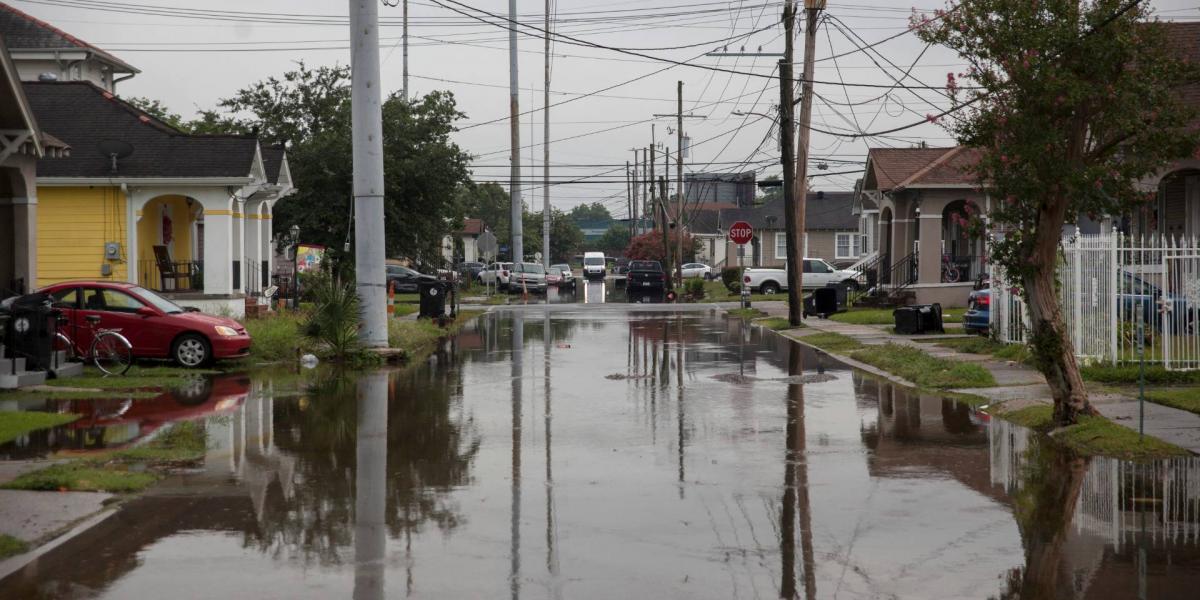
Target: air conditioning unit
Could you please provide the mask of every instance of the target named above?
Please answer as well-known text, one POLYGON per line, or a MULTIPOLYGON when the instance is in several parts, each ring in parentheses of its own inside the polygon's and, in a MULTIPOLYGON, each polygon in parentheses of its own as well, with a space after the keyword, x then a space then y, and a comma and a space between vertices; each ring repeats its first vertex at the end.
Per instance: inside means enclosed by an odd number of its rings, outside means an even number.
POLYGON ((106 242, 104 246, 104 255, 106 260, 119 260, 121 256, 121 246, 119 242, 106 242))

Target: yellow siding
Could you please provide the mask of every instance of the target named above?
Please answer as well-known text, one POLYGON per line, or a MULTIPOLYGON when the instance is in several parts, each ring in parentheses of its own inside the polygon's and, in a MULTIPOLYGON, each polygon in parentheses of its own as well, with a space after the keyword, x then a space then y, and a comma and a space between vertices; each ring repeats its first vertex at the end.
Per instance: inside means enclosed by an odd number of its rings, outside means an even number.
POLYGON ((191 225, 192 221, 191 210, 183 196, 163 196, 147 202, 142 209, 142 216, 138 224, 138 259, 143 270, 156 268, 153 264, 154 258, 153 246, 162 244, 162 206, 168 206, 172 224, 173 240, 168 246, 170 257, 175 261, 192 261, 191 225))
POLYGON ((127 238, 126 202, 118 187, 40 187, 38 191, 37 249, 38 255, 38 287, 70 279, 105 279, 123 281, 128 278, 125 261, 107 261, 104 257, 104 243, 110 241, 121 242, 123 258, 127 259, 129 251, 125 246, 127 238), (101 276, 101 266, 104 262, 110 265, 111 273, 108 277, 101 276))

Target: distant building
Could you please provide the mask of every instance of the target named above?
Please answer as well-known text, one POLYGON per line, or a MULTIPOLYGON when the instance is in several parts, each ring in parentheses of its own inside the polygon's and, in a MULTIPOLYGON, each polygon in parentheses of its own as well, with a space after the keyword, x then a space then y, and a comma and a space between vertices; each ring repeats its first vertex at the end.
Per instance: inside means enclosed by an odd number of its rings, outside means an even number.
POLYGON ((756 171, 749 171, 742 173, 685 173, 684 177, 686 202, 691 206, 706 206, 714 204, 723 204, 746 208, 753 206, 756 190, 756 171))
POLYGON ((614 221, 611 219, 588 219, 575 221, 582 233, 585 242, 591 242, 596 240, 603 236, 607 230, 611 227, 614 221))

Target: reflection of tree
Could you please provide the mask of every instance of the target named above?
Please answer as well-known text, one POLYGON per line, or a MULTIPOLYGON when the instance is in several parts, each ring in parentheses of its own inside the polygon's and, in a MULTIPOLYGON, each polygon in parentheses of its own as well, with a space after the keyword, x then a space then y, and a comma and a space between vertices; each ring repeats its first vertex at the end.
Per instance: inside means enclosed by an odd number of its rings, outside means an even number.
MULTIPOLYGON (((263 516, 261 537, 254 541, 261 549, 275 554, 294 553, 306 562, 339 563, 352 541, 357 427, 355 379, 335 374, 318 381, 304 396, 276 403, 274 429, 277 448, 297 458, 295 479, 304 492, 287 499, 272 493, 263 516)), ((390 374, 387 438, 387 511, 385 521, 391 536, 420 531, 422 524, 431 521, 446 532, 462 522, 458 509, 446 498, 449 491, 465 483, 480 443, 471 418, 453 411, 451 391, 460 386, 461 374, 454 366, 439 360, 436 367, 408 369, 390 374)))

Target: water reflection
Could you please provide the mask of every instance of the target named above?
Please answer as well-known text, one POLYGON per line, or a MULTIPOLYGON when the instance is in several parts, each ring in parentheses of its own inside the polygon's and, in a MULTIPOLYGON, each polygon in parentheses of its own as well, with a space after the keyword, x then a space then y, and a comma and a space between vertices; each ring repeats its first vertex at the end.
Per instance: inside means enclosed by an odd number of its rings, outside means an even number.
POLYGON ((150 495, 130 502, 104 525, 43 556, 39 563, 0 584, 0 598, 114 598, 147 597, 306 598, 356 597, 691 598, 1192 598, 1200 582, 1200 464, 1194 459, 1137 464, 1114 460, 1079 461, 1030 434, 947 398, 902 388, 853 371, 773 333, 714 315, 541 307, 486 316, 422 364, 388 374, 252 375, 240 403, 206 424, 211 446, 202 472, 172 477, 150 495))

